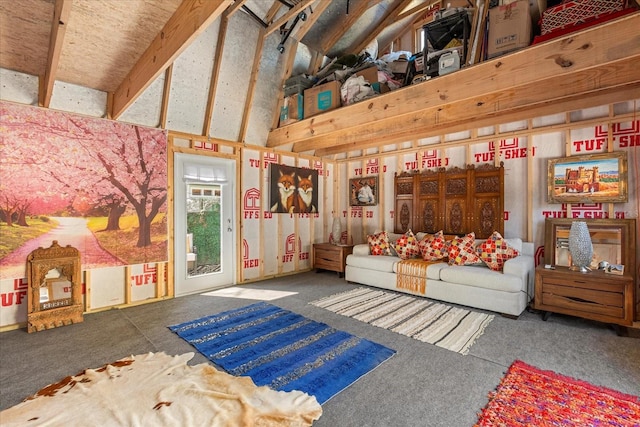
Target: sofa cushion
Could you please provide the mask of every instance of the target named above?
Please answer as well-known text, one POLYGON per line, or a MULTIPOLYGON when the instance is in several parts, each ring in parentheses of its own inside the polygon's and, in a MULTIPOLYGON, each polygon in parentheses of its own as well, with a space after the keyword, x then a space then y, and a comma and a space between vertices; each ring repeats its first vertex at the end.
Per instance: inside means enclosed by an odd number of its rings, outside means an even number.
POLYGON ((481 259, 491 270, 498 271, 502 271, 506 260, 517 257, 519 253, 515 248, 511 247, 505 239, 501 236, 499 232, 494 231, 492 235, 478 246, 478 253, 481 259))
POLYGON ((388 235, 386 231, 381 232, 373 235, 368 235, 368 242, 370 250, 371 255, 392 255, 391 246, 388 235))
POLYGON ((476 265, 474 266, 450 266, 440 269, 440 280, 446 282, 459 284, 509 292, 521 292, 523 288, 523 279, 519 276, 504 274, 491 270, 484 265, 476 265))
POLYGON ((367 255, 363 256, 359 255, 348 255, 346 261, 347 266, 361 268, 373 271, 395 272, 395 264, 399 263, 399 258, 392 256, 377 256, 367 255))
POLYGON ((482 264, 482 261, 476 252, 475 233, 473 231, 462 237, 456 237, 450 241, 447 249, 448 261, 449 265, 456 265, 460 266, 465 265, 471 265, 482 264))
POLYGON ((406 260, 418 257, 419 253, 418 241, 417 239, 411 230, 409 230, 397 240, 394 246, 396 252, 399 258, 406 260))
POLYGON ((447 243, 444 237, 442 229, 433 235, 426 235, 418 244, 422 258, 427 261, 441 260, 447 256, 447 243))

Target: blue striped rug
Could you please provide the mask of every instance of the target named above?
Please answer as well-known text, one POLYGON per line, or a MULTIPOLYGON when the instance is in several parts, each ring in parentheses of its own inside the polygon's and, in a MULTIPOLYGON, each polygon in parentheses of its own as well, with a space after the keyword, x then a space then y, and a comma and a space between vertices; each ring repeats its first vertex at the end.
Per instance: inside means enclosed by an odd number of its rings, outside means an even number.
POLYGON ((260 302, 251 305, 169 327, 173 331, 190 343, 211 361, 234 376, 250 376, 258 386, 266 385, 273 389, 285 391, 300 390, 316 397, 317 401, 322 404, 395 354, 395 350, 335 329, 265 302, 260 302))

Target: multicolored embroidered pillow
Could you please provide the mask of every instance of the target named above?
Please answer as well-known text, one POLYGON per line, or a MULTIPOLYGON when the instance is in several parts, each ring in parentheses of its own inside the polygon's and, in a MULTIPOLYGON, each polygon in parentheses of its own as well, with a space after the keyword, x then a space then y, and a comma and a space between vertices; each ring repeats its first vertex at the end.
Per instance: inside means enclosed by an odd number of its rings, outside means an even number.
POLYGON ((456 237, 452 240, 450 242, 447 248, 448 260, 449 265, 471 265, 482 264, 482 259, 477 255, 475 244, 475 233, 472 232, 462 237, 456 237))
POLYGON ((385 231, 372 235, 368 235, 368 242, 370 250, 371 255, 391 255, 391 246, 387 232, 385 231))
POLYGON ((442 229, 433 235, 426 235, 418 244, 421 256, 426 261, 432 261, 444 259, 447 255, 447 244, 442 229))
POLYGON ((520 252, 508 245, 507 241, 501 236, 499 232, 494 231, 492 235, 485 241, 478 246, 477 251, 481 259, 491 270, 498 271, 502 271, 506 260, 514 258, 518 256, 520 252))
POLYGON ((420 253, 417 239, 411 230, 408 230, 404 235, 397 239, 396 243, 394 247, 398 255, 402 259, 410 259, 418 257, 420 253))

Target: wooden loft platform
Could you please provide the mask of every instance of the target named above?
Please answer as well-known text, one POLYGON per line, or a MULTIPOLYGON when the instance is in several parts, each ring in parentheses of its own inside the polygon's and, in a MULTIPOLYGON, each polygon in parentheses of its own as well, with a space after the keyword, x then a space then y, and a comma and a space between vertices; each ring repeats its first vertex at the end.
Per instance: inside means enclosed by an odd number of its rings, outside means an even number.
POLYGON ((314 152, 319 156, 344 153, 503 123, 571 111, 640 98, 640 12, 635 12, 616 20, 523 49, 514 53, 483 62, 450 74, 384 94, 352 105, 339 108, 271 131, 267 141, 267 148, 291 144, 294 152, 314 152))

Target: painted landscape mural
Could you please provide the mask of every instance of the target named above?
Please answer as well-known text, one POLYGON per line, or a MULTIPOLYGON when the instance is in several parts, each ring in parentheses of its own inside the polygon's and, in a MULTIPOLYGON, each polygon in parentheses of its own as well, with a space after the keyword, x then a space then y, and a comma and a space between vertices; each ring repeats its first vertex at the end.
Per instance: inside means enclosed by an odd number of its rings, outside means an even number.
POLYGON ((27 106, 0 102, 0 235, 0 279, 26 278, 26 258, 31 251, 39 247, 49 247, 54 239, 62 246, 70 245, 80 250, 83 270, 113 266, 167 261, 167 139, 165 131, 27 106))

